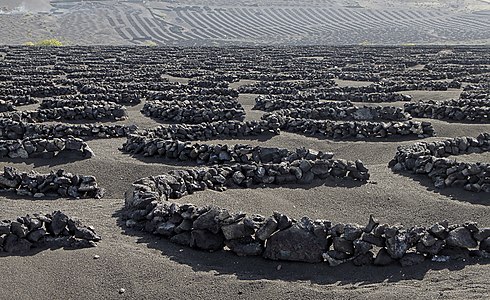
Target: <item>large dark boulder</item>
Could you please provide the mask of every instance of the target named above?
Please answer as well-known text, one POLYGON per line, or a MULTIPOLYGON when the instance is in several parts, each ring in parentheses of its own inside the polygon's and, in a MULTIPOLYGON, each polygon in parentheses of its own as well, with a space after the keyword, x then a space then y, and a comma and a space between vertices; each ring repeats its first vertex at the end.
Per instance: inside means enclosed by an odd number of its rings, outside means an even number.
POLYGON ((208 250, 213 251, 222 249, 224 246, 224 240, 225 242, 224 236, 220 233, 216 234, 211 232, 207 230, 193 230, 191 233, 191 238, 190 243, 191 247, 195 247, 204 250, 208 250))
POLYGON ((296 225, 291 226, 293 227, 274 233, 266 242, 266 248, 264 253, 264 257, 269 259, 307 262, 311 263, 322 262, 323 260, 322 254, 326 252, 324 240, 323 241, 312 233, 303 229, 296 225))
POLYGON ((449 232, 449 234, 446 240, 447 245, 454 247, 467 248, 473 248, 477 246, 478 244, 476 240, 474 240, 471 233, 467 228, 463 227, 459 227, 449 232))

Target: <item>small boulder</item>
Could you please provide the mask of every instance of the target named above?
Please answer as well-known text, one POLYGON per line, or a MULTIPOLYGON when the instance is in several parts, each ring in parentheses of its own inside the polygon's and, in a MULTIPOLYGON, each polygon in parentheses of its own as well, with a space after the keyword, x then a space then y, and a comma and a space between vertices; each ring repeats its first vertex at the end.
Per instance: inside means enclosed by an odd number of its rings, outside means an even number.
POLYGON ((264 256, 266 258, 274 260, 283 260, 307 262, 314 263, 323 261, 323 252, 325 252, 323 240, 321 240, 312 233, 303 229, 296 225, 294 225, 289 228, 275 233, 267 240, 264 256))
POLYGON ((451 231, 450 231, 448 236, 446 239, 446 243, 450 246, 454 247, 467 248, 473 248, 477 246, 478 245, 477 241, 473 239, 471 233, 467 228, 463 227, 459 227, 455 229, 451 231))

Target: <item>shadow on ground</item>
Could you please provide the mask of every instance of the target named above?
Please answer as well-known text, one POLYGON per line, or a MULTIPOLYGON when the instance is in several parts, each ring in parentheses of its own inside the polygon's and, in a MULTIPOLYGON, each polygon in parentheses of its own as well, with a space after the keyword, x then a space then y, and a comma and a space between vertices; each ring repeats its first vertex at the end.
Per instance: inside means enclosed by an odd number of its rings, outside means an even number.
POLYGON ((422 174, 415 174, 405 171, 401 172, 395 172, 394 174, 399 176, 403 176, 408 178, 419 183, 423 186, 429 191, 443 195, 453 200, 467 202, 473 204, 485 205, 486 206, 490 205, 490 197, 489 193, 481 192, 477 193, 464 190, 463 188, 451 187, 446 188, 442 189, 435 188, 434 184, 430 178, 422 174))
POLYGON ((55 167, 55 166, 67 164, 82 160, 87 159, 81 152, 73 151, 69 151, 63 150, 53 157, 48 153, 43 153, 35 157, 25 159, 21 158, 1 158, 0 161, 2 163, 10 163, 14 164, 23 163, 30 165, 34 165, 34 167, 39 167, 44 166, 55 167))
POLYGON ((342 285, 356 284, 361 286, 376 283, 396 282, 408 280, 423 280, 428 271, 435 270, 435 271, 446 270, 452 271, 464 269, 467 265, 488 265, 490 261, 476 258, 470 258, 463 261, 457 260, 441 263, 426 260, 423 264, 403 268, 397 264, 386 266, 370 266, 356 267, 349 262, 335 267, 329 266, 326 262, 314 264, 296 262, 276 261, 267 260, 260 257, 240 257, 229 251, 223 250, 215 252, 208 252, 185 247, 172 243, 167 239, 125 227, 124 222, 121 217, 122 209, 114 214, 117 219, 118 225, 124 230, 124 234, 137 237, 137 243, 146 244, 148 248, 159 250, 163 255, 180 264, 188 265, 196 272, 213 272, 215 276, 232 275, 238 279, 248 281, 261 280, 308 281, 314 284, 325 285, 333 284, 342 285))

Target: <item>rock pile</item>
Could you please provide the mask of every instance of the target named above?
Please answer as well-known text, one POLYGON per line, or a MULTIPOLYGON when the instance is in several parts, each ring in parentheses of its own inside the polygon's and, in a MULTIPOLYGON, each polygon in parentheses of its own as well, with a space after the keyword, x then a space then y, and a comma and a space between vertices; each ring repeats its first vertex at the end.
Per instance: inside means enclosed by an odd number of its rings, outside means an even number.
POLYGON ((43 124, 29 123, 21 121, 16 121, 8 119, 0 119, 0 139, 13 139, 36 138, 59 138, 72 136, 77 137, 102 138, 117 137, 124 137, 136 131, 137 129, 136 125, 116 125, 94 124, 65 124, 61 123, 55 124, 43 124))
POLYGON ((103 189, 98 187, 95 176, 78 175, 66 172, 61 169, 55 172, 53 171, 49 174, 40 174, 34 171, 27 173, 18 171, 12 167, 4 166, 4 172, 0 177, 0 191, 7 192, 14 192, 21 196, 26 196, 38 198, 47 196, 48 197, 92 198, 100 199, 104 193, 103 189))
POLYGON ((158 100, 177 100, 181 99, 194 101, 210 99, 217 96, 225 96, 233 98, 237 98, 239 94, 237 90, 229 88, 204 88, 181 85, 165 91, 155 92, 149 93, 147 97, 147 101, 158 100))
POLYGON ((12 103, 8 102, 4 100, 0 100, 0 113, 2 112, 6 112, 15 111, 15 109, 12 103))
POLYGON ((353 104, 349 101, 327 101, 317 101, 314 97, 310 98, 290 97, 277 96, 265 95, 259 95, 255 100, 254 110, 260 110, 268 112, 284 109, 311 109, 330 108, 335 109, 342 108, 353 107, 353 104))
POLYGON ((490 133, 482 133, 477 138, 471 137, 463 137, 455 138, 434 142, 420 142, 411 146, 399 147, 394 159, 388 165, 395 171, 399 171, 406 170, 418 174, 423 174, 428 176, 433 181, 436 188, 455 187, 461 187, 468 191, 477 192, 490 192, 490 163, 474 163, 458 162, 454 159, 448 158, 449 156, 465 154, 486 152, 490 151, 490 133))
POLYGON ((414 117, 430 118, 444 120, 446 120, 480 122, 490 122, 490 105, 487 99, 478 101, 474 100, 463 100, 452 100, 439 102, 431 101, 426 102, 406 103, 404 109, 407 112, 414 117))
POLYGON ((41 101, 39 108, 43 110, 46 109, 64 108, 91 107, 103 106, 106 107, 118 107, 122 109, 124 107, 120 105, 116 105, 116 103, 98 99, 97 100, 75 99, 70 99, 59 98, 55 99, 46 99, 41 101))
POLYGON ((75 107, 65 107, 46 109, 41 109, 34 111, 5 112, 0 114, 0 118, 8 118, 16 120, 25 120, 29 122, 43 122, 55 120, 122 120, 127 118, 127 113, 125 107, 112 103, 108 102, 108 105, 95 104, 75 107))
POLYGON ((283 148, 266 147, 237 144, 233 146, 184 142, 176 140, 168 140, 156 138, 147 138, 143 136, 135 135, 131 135, 123 145, 122 150, 127 153, 140 154, 146 157, 158 156, 183 161, 194 161, 200 164, 219 164, 240 163, 244 164, 255 163, 279 163, 285 161, 290 162, 303 159, 311 160, 324 159, 332 159, 333 153, 325 153, 303 148, 300 148, 293 151, 283 148))
POLYGON ((79 153, 82 157, 87 158, 93 157, 94 153, 84 141, 78 138, 70 137, 66 138, 56 138, 52 139, 34 138, 28 138, 21 140, 0 140, 0 158, 8 157, 9 158, 19 158, 24 159, 37 157, 50 158, 55 156, 62 152, 68 152, 79 153))
POLYGON ((24 217, 19 217, 14 221, 6 220, 0 221, 0 252, 6 252, 10 254, 22 254, 29 251, 32 247, 38 249, 55 247, 78 248, 95 247, 97 242, 101 240, 92 227, 83 225, 80 221, 72 218, 60 211, 56 211, 51 214, 39 214, 27 215, 24 217))
POLYGON ((81 87, 80 86, 79 90, 81 94, 75 95, 64 96, 63 99, 70 100, 106 101, 115 103, 119 104, 132 105, 136 105, 141 103, 141 97, 140 93, 133 90, 128 90, 104 88, 96 87, 88 85, 85 85, 81 87))
POLYGON ((368 121, 405 121, 411 119, 411 116, 400 108, 391 106, 361 107, 351 106, 353 107, 328 107, 328 105, 324 107, 306 108, 291 108, 274 111, 274 114, 284 117, 287 117, 301 119, 326 120, 345 120, 368 121))
MULTIPOLYGON (((303 159, 290 162, 260 164, 256 163, 221 165, 211 167, 172 171, 167 174, 141 179, 134 183, 131 190, 126 195, 126 207, 134 207, 136 203, 145 202, 144 206, 136 205, 139 209, 146 209, 153 201, 161 199, 162 197, 179 198, 189 194, 207 189, 222 191, 229 187, 242 187, 246 188, 266 184, 288 184, 292 183, 309 184, 318 179, 323 180, 334 177, 341 178, 347 177, 362 181, 369 180, 369 171, 361 161, 351 162, 343 160, 325 159, 309 160, 303 159)), ((131 219, 137 219, 144 216, 142 211, 136 210, 131 213, 131 219)))
POLYGON ((184 100, 159 101, 155 100, 146 102, 141 111, 145 116, 171 122, 182 123, 199 124, 203 122, 208 122, 230 120, 243 120, 245 116, 245 112, 242 106, 235 98, 218 96, 213 99, 196 101, 184 100))
POLYGON ((149 130, 145 130, 137 133, 138 135, 142 135, 147 137, 168 139, 173 140, 187 141, 202 140, 200 141, 209 140, 215 138, 223 138, 227 137, 232 138, 236 138, 262 135, 268 133, 273 133, 277 134, 279 126, 276 124, 270 124, 270 122, 266 120, 261 120, 241 121, 232 120, 228 121, 221 121, 197 124, 172 124, 167 127, 159 126, 149 130))
POLYGON ((343 101, 362 102, 373 103, 396 102, 402 102, 411 101, 412 97, 410 95, 406 95, 392 92, 370 93, 360 93, 358 92, 350 93, 338 91, 334 92, 329 92, 326 91, 314 94, 319 98, 329 100, 343 101))
POLYGON ((5 102, 10 104, 13 106, 22 106, 26 105, 35 104, 39 102, 34 98, 29 97, 31 96, 22 96, 6 95, 2 95, 0 101, 5 101, 5 102))
POLYGON ((252 84, 240 86, 238 90, 240 93, 263 94, 271 95, 288 94, 296 94, 302 91, 314 88, 321 87, 331 87, 335 85, 334 81, 330 79, 324 80, 318 80, 296 81, 260 81, 252 84))
POLYGON ((446 221, 427 227, 417 226, 405 229, 400 225, 382 224, 371 216, 366 226, 355 224, 334 224, 327 220, 315 220, 305 217, 298 221, 284 214, 276 212, 268 217, 255 214, 236 213, 214 206, 200 207, 190 204, 180 204, 168 201, 169 196, 182 196, 186 178, 195 178, 189 173, 180 177, 165 175, 140 179, 126 192, 124 218, 127 226, 167 238, 174 243, 207 251, 214 251, 228 249, 240 256, 261 256, 267 259, 295 261, 314 263, 327 262, 333 266, 350 261, 355 265, 387 265, 397 262, 404 266, 408 266, 418 264, 429 258, 436 259, 440 258, 447 259, 451 256, 469 256, 490 257, 490 228, 478 228, 477 224, 469 222, 461 225, 451 225, 446 221))
POLYGON ((434 135, 434 129, 431 123, 427 122, 408 121, 400 122, 376 122, 354 121, 337 122, 328 120, 317 120, 302 118, 294 118, 274 113, 267 113, 262 117, 272 128, 306 135, 337 139, 356 138, 364 139, 365 138, 384 138, 390 136, 403 136, 414 135, 420 138, 430 137, 434 135))

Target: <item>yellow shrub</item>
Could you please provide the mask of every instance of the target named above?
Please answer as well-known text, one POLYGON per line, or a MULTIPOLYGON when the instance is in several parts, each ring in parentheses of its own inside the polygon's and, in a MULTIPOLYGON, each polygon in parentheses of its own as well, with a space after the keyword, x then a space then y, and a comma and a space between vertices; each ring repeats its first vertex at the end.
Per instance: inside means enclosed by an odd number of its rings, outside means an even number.
POLYGON ((42 40, 34 44, 36 46, 63 46, 62 42, 56 39, 45 39, 47 40, 42 40))
POLYGON ((152 47, 157 46, 157 43, 153 41, 145 41, 144 45, 147 46, 152 47))

